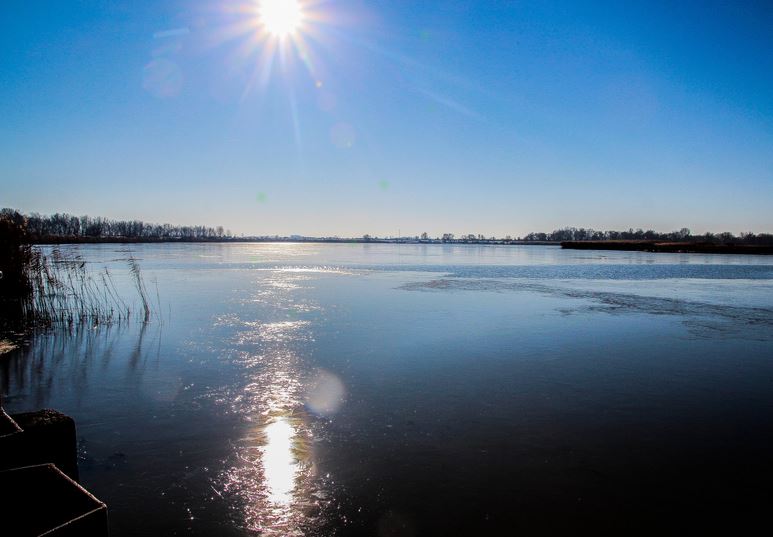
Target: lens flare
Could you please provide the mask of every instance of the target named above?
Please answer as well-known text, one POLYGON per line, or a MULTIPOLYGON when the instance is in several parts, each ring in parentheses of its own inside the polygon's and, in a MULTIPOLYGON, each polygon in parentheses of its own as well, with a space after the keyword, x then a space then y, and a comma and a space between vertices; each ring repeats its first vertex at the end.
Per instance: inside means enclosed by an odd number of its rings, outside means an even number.
POLYGON ((311 411, 320 416, 331 416, 337 412, 345 400, 346 391, 343 383, 337 376, 327 371, 320 370, 307 388, 306 399, 307 406, 311 411))

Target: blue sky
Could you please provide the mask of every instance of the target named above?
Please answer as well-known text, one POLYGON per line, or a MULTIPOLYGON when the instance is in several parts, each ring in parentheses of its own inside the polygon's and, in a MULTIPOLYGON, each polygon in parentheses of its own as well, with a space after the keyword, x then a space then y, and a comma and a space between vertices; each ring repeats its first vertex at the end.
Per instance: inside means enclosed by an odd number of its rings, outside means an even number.
POLYGON ((5 0, 0 17, 0 205, 45 213, 62 212, 185 224, 222 225, 237 233, 325 235, 479 233, 502 236, 573 225, 600 229, 637 227, 667 230, 689 227, 694 231, 773 231, 773 6, 764 2, 614 2, 402 1, 318 1, 304 3, 303 53, 285 40, 284 55, 274 54, 271 70, 266 69, 270 39, 261 39, 252 1, 67 1, 5 0))

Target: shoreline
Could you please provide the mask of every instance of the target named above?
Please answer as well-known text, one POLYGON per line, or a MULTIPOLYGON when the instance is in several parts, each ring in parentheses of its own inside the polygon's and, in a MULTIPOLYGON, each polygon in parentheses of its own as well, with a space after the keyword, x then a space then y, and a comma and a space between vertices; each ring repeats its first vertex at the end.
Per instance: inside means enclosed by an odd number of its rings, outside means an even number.
POLYGON ((773 255, 773 246, 741 244, 719 244, 703 242, 675 242, 651 240, 562 241, 485 240, 459 240, 445 241, 438 239, 412 239, 407 238, 391 239, 286 237, 237 237, 205 239, 164 238, 94 237, 44 237, 30 239, 31 245, 105 244, 168 244, 223 243, 252 243, 373 244, 459 245, 539 246, 544 245, 559 246, 563 249, 592 250, 635 251, 657 253, 685 253, 759 255, 773 255))
POLYGON ((35 245, 90 244, 146 244, 169 243, 333 243, 356 244, 382 244, 463 245, 467 244, 482 245, 548 245, 559 246, 561 241, 479 240, 461 240, 445 241, 438 239, 412 239, 407 238, 393 239, 330 238, 292 237, 240 237, 205 239, 199 238, 193 239, 171 238, 147 238, 111 237, 107 238, 85 237, 45 237, 41 238, 31 238, 29 243, 35 245))
POLYGON ((619 241, 611 240, 609 241, 564 241, 560 243, 562 249, 595 250, 638 251, 657 253, 698 253, 721 254, 759 255, 773 255, 773 246, 740 244, 725 244, 681 242, 671 242, 644 240, 625 240, 619 241))

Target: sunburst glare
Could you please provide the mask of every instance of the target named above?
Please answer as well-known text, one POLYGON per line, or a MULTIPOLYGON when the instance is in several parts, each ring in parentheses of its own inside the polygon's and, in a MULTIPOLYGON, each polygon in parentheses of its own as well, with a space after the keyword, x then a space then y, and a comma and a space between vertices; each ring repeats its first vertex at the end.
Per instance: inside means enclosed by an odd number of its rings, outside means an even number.
POLYGON ((258 10, 260 23, 263 25, 268 33, 279 38, 283 38, 296 32, 300 27, 303 17, 302 6, 298 0, 258 0, 258 10))
MULTIPOLYGON (((303 83, 308 83, 317 88, 322 75, 319 71, 318 52, 310 45, 313 40, 319 47, 325 39, 323 28, 332 22, 331 13, 319 0, 235 0, 227 4, 219 2, 219 12, 222 17, 212 37, 212 45, 228 42, 234 43, 229 59, 230 67, 235 71, 243 70, 251 74, 242 92, 242 98, 257 89, 263 91, 275 74, 280 73, 290 87, 303 83), (300 72, 296 66, 302 66, 308 77, 305 81, 297 76, 300 72)), ((294 99, 290 90, 287 97, 294 99)))

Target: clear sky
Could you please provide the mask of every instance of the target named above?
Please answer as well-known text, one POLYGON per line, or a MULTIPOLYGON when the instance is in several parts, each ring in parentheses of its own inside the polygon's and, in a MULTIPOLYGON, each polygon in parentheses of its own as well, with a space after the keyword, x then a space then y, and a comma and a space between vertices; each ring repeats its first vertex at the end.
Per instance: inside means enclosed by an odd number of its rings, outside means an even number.
POLYGON ((282 40, 265 35, 254 0, 47 0, 4 0, 0 16, 0 205, 28 212, 64 212, 182 224, 222 225, 242 234, 373 235, 465 233, 505 236, 569 226, 707 231, 773 231, 773 5, 769 2, 548 2, 417 0, 304 2, 302 28, 282 40))

